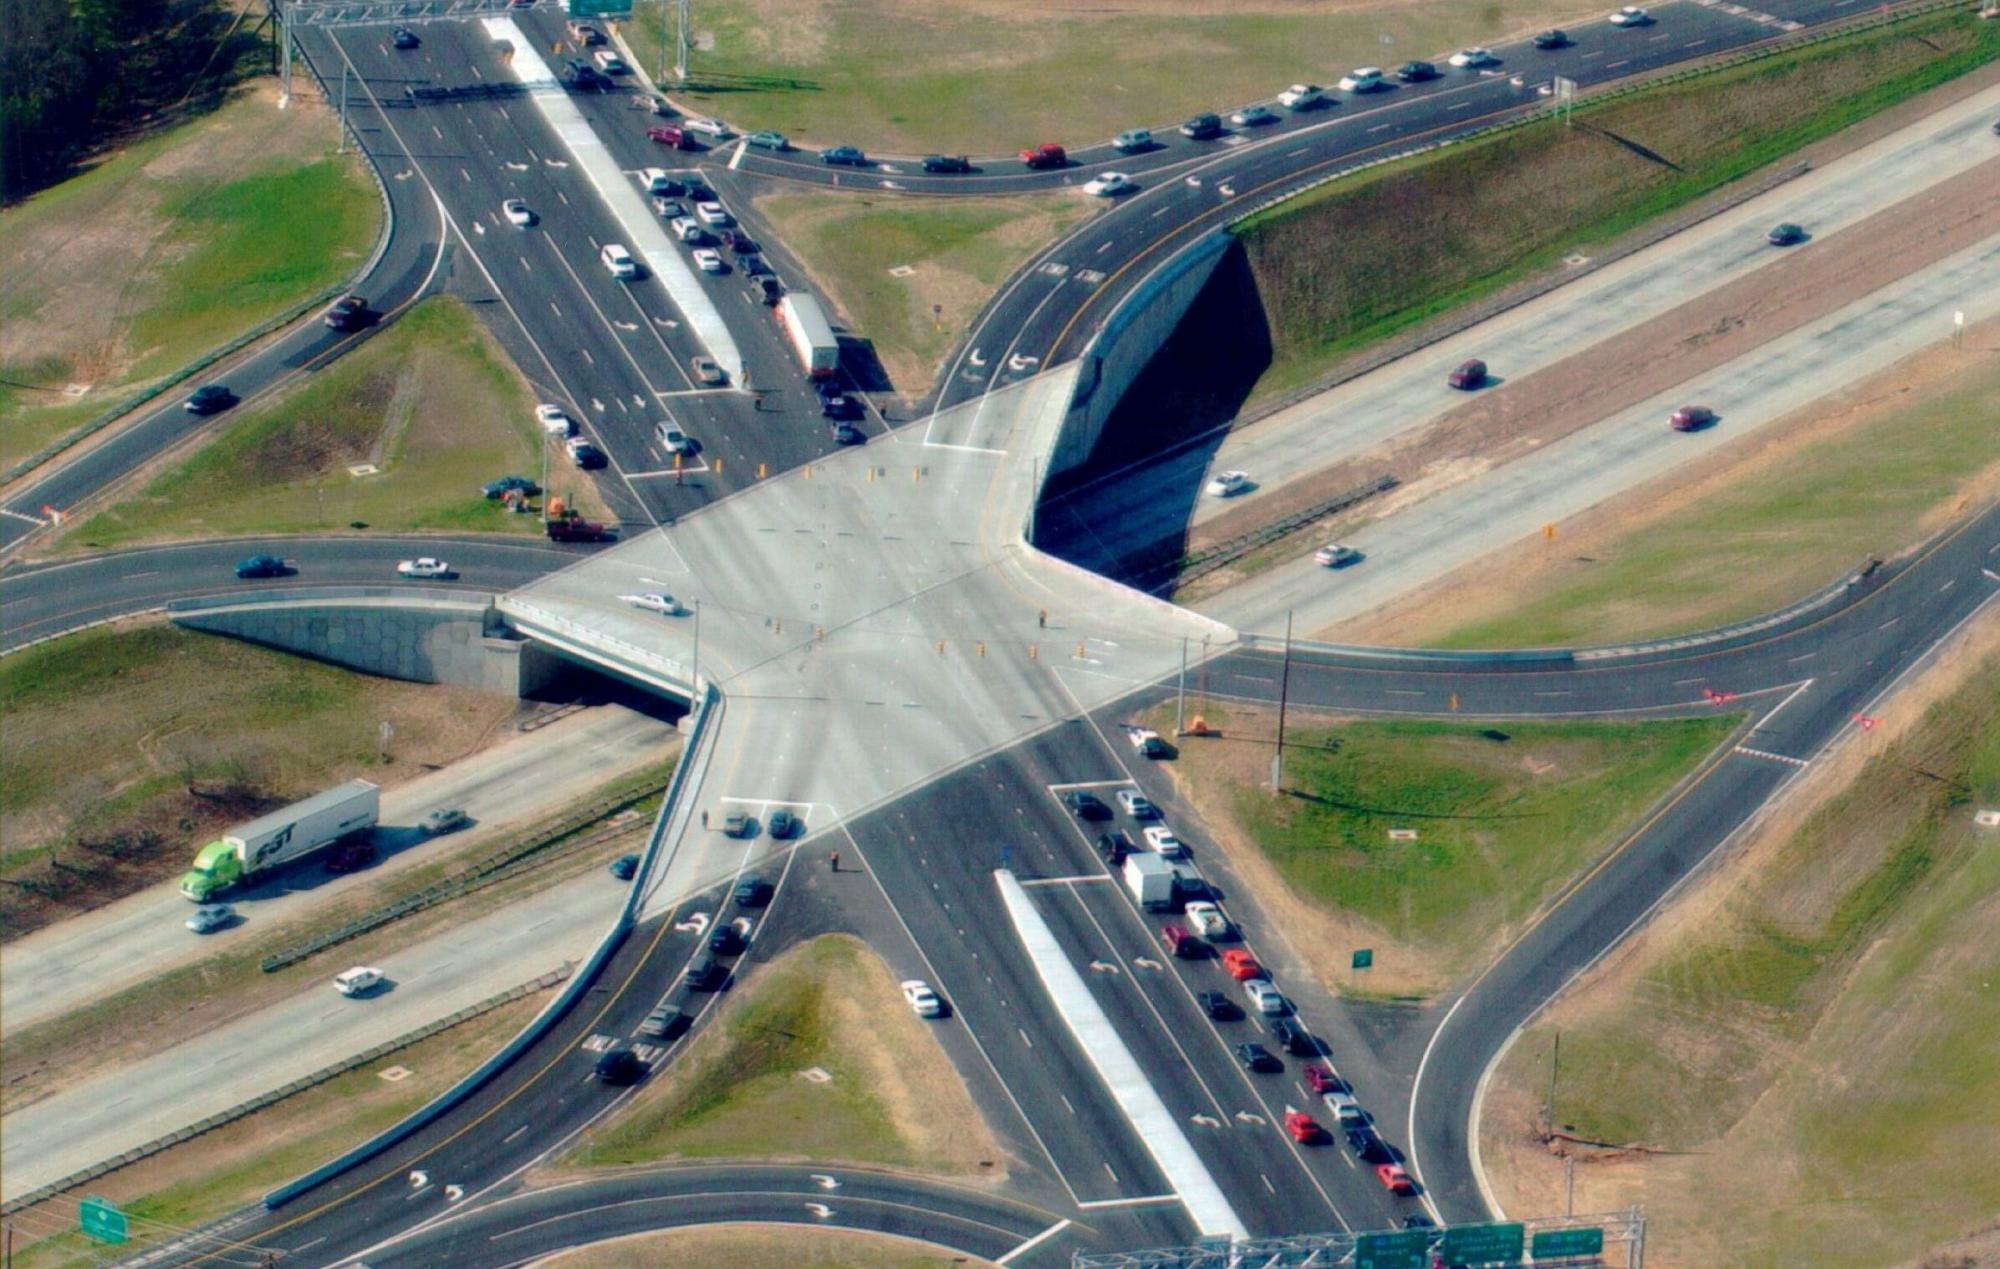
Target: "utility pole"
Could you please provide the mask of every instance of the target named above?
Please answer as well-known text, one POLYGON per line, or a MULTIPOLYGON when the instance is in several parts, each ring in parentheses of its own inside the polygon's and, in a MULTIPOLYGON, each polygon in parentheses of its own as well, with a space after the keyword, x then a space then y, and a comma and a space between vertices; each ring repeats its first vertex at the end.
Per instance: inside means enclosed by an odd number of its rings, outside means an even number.
POLYGON ((1189 640, 1185 635, 1182 640, 1181 658, 1178 685, 1177 711, 1175 733, 1177 738, 1185 733, 1185 691, 1189 640))
POLYGON ((690 11, 691 0, 677 0, 677 38, 676 73, 680 86, 685 88, 688 76, 688 55, 690 44, 689 30, 691 18, 690 11))
POLYGON ((1280 695, 1276 746, 1273 759, 1271 784, 1274 794, 1281 790, 1283 749, 1288 697, 1288 687, 1293 625, 1293 613, 1288 609, 1284 652, 1280 683, 1280 695))

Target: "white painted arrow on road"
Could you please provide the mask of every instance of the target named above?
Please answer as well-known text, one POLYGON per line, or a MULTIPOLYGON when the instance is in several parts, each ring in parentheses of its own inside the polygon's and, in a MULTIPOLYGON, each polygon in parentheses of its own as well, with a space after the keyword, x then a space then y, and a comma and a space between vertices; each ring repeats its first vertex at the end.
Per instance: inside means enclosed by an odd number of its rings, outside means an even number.
POLYGON ((1211 1116, 1198 1113, 1190 1116, 1190 1121, 1195 1124, 1206 1127, 1217 1128, 1222 1127, 1222 1121, 1211 1116))
POLYGON ((1089 963, 1089 967, 1093 972, 1115 974, 1119 971, 1116 965, 1100 961, 1094 960, 1089 963))
POLYGON ((812 1174, 810 1178, 823 1189, 829 1190, 838 1189, 840 1184, 837 1179, 829 1175, 819 1174, 812 1174))
POLYGON ((820 1203, 808 1203, 804 1205, 806 1209, 819 1219, 827 1219, 833 1214, 833 1210, 828 1206, 820 1203))
POLYGON ((1248 1111, 1237 1111, 1234 1117, 1241 1122, 1261 1125, 1268 1121, 1263 1117, 1248 1111))
POLYGON ((1150 958, 1134 958, 1133 964, 1137 967, 1159 970, 1164 968, 1161 962, 1150 958))

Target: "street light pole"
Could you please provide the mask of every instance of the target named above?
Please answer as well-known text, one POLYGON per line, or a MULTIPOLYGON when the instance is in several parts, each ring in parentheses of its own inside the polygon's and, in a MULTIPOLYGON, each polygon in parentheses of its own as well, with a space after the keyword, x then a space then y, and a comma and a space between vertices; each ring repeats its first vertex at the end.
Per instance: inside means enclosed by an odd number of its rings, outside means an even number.
POLYGON ((1181 658, 1178 682, 1178 692, 1175 734, 1178 737, 1185 734, 1185 691, 1189 640, 1185 635, 1182 640, 1181 658))

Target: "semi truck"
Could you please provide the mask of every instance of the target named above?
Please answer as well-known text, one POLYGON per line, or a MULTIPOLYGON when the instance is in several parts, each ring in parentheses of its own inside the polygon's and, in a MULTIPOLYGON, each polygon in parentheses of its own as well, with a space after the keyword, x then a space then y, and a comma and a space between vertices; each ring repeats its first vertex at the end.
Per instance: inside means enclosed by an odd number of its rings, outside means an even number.
POLYGON ((1177 906, 1178 877, 1175 869, 1168 861, 1151 852, 1135 852, 1126 856, 1123 865, 1124 880, 1135 901, 1146 911, 1171 911, 1177 906))
POLYGON ((836 337, 815 297, 801 293, 788 293, 778 301, 777 314, 796 355, 811 379, 825 379, 834 375, 839 365, 839 350, 836 337))
POLYGON ((379 788, 375 783, 357 779, 228 830, 200 850, 180 884, 180 892, 190 901, 206 904, 235 886, 373 828, 379 818, 379 788))

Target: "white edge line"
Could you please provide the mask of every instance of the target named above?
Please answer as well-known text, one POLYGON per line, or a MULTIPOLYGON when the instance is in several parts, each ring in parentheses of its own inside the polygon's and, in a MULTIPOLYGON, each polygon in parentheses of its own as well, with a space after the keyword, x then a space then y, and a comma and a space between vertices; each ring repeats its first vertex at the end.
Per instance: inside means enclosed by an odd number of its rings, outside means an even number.
POLYGON ((997 1258, 995 1263, 999 1265, 1007 1265, 1016 1257, 1029 1251, 1066 1230, 1072 1223, 1071 1219, 1065 1218, 1048 1227, 1033 1237, 1017 1245, 1011 1250, 997 1258))

